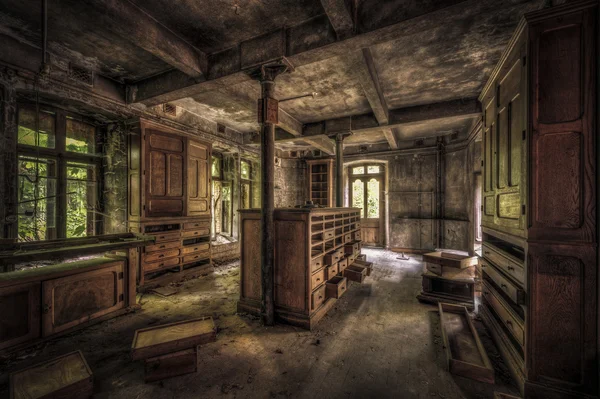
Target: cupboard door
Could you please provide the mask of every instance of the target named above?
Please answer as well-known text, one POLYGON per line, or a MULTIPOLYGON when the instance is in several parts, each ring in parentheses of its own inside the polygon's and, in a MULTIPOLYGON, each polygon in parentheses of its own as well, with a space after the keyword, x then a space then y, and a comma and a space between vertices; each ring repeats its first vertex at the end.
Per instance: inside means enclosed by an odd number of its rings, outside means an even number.
POLYGON ((0 289, 0 350, 28 341, 32 340, 40 336, 40 282, 21 284, 0 289))
POLYGON ((184 138, 179 136, 163 134, 152 130, 146 130, 146 137, 146 216, 154 217, 159 216, 184 216, 185 161, 185 149, 184 138))
POLYGON ((210 147, 201 143, 189 140, 188 143, 188 197, 187 212, 188 216, 210 215, 210 178, 209 171, 210 147))
POLYGON ((104 268, 56 279, 42 282, 43 316, 43 335, 47 336, 67 329, 117 310, 124 307, 123 291, 124 287, 123 272, 124 262, 115 262, 104 268))

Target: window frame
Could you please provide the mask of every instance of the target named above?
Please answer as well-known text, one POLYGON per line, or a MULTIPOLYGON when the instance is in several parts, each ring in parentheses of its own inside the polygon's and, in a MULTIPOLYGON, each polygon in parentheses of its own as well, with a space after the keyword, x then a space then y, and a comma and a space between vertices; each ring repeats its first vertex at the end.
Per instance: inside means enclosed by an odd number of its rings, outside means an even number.
POLYGON ((212 239, 216 238, 218 234, 227 237, 233 237, 233 205, 234 185, 232 180, 228 180, 224 178, 225 174, 224 167, 225 163, 223 154, 213 151, 211 159, 211 183, 212 185, 216 181, 220 182, 221 186, 221 197, 219 200, 221 203, 221 224, 220 232, 216 233, 216 221, 215 216, 217 207, 213 200, 214 191, 211 185, 211 192, 212 219, 211 223, 213 227, 211 230, 213 235, 212 239), (231 191, 231 199, 227 211, 229 215, 229 222, 225 232, 223 221, 224 223, 223 213, 224 209, 223 202, 224 204, 222 190, 224 185, 229 185, 231 191), (220 164, 219 171, 219 176, 212 175, 212 166, 213 158, 218 159, 220 164))
POLYGON ((353 193, 352 189, 354 181, 359 180, 363 183, 363 202, 364 206, 361 213, 361 218, 366 219, 380 219, 382 215, 382 210, 380 205, 379 217, 368 218, 368 183, 373 177, 380 182, 380 196, 379 201, 381 206, 381 194, 383 190, 383 186, 385 175, 385 169, 382 163, 365 162, 364 163, 356 164, 348 166, 349 192, 350 205, 353 203, 353 193), (379 166, 379 173, 368 173, 368 166, 379 166), (354 168, 364 167, 363 173, 354 173, 354 168))
POLYGON ((240 162, 240 205, 241 203, 240 209, 248 209, 252 209, 254 204, 253 203, 253 189, 252 176, 253 170, 251 161, 245 159, 241 159, 240 162), (243 198, 242 200, 243 192, 243 186, 248 183, 249 189, 249 207, 247 208, 243 207, 243 198), (243 163, 247 164, 249 168, 249 178, 243 178, 241 172, 243 163))
POLYGON ((103 210, 103 203, 102 199, 104 170, 103 169, 103 146, 101 142, 102 135, 99 123, 89 118, 57 108, 44 105, 37 105, 21 101, 17 106, 17 129, 20 125, 19 115, 23 109, 33 112, 37 117, 42 112, 54 114, 54 122, 55 144, 53 148, 38 147, 18 142, 18 133, 15 138, 17 150, 17 160, 22 156, 33 158, 46 158, 54 160, 56 164, 56 183, 55 208, 56 228, 51 236, 47 236, 44 240, 55 239, 80 239, 83 237, 75 237, 67 238, 67 188, 68 184, 67 173, 67 164, 73 163, 93 165, 97 173, 96 184, 96 201, 99 205, 94 213, 93 228, 93 236, 102 235, 103 210), (67 117, 72 119, 94 126, 95 154, 88 154, 66 151, 67 129, 67 117))

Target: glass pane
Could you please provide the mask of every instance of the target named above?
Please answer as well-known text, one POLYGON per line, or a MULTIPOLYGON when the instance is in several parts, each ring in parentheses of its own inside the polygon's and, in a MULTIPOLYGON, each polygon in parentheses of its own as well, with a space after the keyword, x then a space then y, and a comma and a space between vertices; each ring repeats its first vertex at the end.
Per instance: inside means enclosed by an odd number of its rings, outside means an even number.
POLYGON ((22 144, 47 148, 55 148, 55 116, 52 114, 44 111, 40 112, 39 123, 38 129, 36 134, 36 114, 35 110, 24 108, 20 108, 18 114, 19 123, 18 130, 18 143, 22 144))
POLYGON ((70 152, 89 154, 96 154, 96 136, 95 138, 96 128, 93 126, 67 117, 66 122, 66 150, 70 152))
POLYGON ((220 178, 221 176, 221 158, 213 156, 212 159, 211 173, 212 177, 215 177, 220 178))
POLYGON ((251 207, 251 188, 249 183, 242 183, 242 201, 241 208, 244 209, 250 209, 251 207))
POLYGON ((216 235, 222 232, 222 203, 221 199, 222 195, 222 185, 221 181, 213 180, 212 189, 212 195, 213 217, 213 224, 214 222, 213 230, 216 235))
POLYGON ((230 234, 231 216, 231 210, 232 206, 231 197, 231 183, 223 183, 222 190, 222 232, 230 234))
POLYGON ((95 229, 97 202, 97 185, 95 167, 94 165, 71 163, 67 163, 67 186, 66 209, 67 213, 66 218, 66 230, 67 238, 91 236, 95 234, 95 229))
POLYGON ((379 218, 379 202, 380 186, 380 182, 376 179, 370 179, 367 184, 367 218, 379 218))
POLYGON ((380 166, 374 165, 372 165, 367 167, 367 173, 369 174, 380 173, 380 166))
POLYGON ((51 159, 19 156, 18 161, 18 178, 19 182, 18 193, 18 241, 35 241, 56 238, 56 161, 51 159))
POLYGON ((249 162, 242 160, 241 163, 241 178, 244 179, 250 179, 251 171, 251 167, 249 162))
POLYGON ((362 167, 356 167, 352 169, 352 173, 355 174, 364 174, 364 166, 360 166, 362 167))
POLYGON ((352 187, 352 207, 364 209, 364 183, 359 179, 357 179, 353 182, 352 187))

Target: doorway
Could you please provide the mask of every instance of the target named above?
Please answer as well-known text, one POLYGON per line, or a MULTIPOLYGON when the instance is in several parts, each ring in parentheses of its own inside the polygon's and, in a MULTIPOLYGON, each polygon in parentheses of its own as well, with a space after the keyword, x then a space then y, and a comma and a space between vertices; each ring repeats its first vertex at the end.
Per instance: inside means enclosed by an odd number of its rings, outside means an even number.
POLYGON ((350 207, 362 208, 361 221, 361 230, 362 240, 364 245, 381 247, 383 245, 382 234, 384 223, 384 209, 383 205, 384 201, 384 186, 385 170, 383 165, 379 164, 363 164, 350 166, 349 171, 350 207))

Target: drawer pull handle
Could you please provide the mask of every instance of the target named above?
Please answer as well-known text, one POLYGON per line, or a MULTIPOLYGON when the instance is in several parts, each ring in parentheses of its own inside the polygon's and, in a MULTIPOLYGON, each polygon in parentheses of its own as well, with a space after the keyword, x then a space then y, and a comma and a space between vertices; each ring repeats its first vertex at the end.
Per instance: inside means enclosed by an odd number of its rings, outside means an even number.
POLYGON ((317 282, 320 281, 320 278, 317 278, 316 280, 317 282))
POLYGON ((157 257, 162 258, 166 255, 162 254, 157 257))
POLYGON ((345 288, 343 285, 341 288, 342 291, 346 289, 345 288))
POLYGON ((506 284, 501 284, 501 288, 507 289, 508 288, 506 284))
POLYGON ((158 248, 162 249, 165 248, 165 245, 162 245, 158 248))
POLYGON ((516 269, 514 267, 509 265, 508 267, 507 265, 507 269, 510 271, 514 271, 516 269))
POLYGON ((513 325, 511 321, 510 320, 506 320, 506 324, 512 328, 513 325))
POLYGON ((484 254, 488 255, 491 253, 488 251, 484 251, 484 254))
POLYGON ((321 295, 320 294, 319 299, 322 299, 324 297, 321 295))

